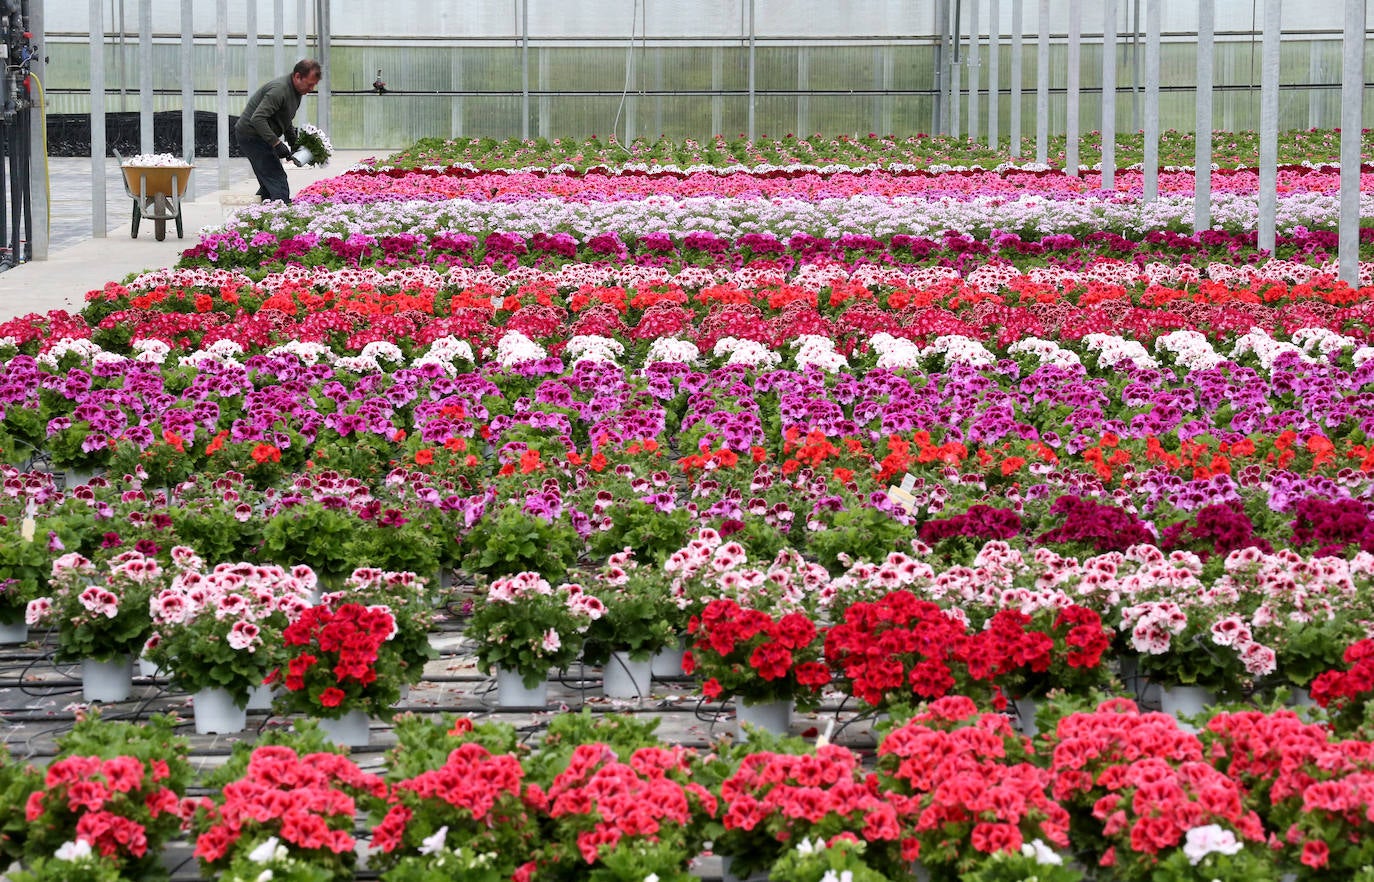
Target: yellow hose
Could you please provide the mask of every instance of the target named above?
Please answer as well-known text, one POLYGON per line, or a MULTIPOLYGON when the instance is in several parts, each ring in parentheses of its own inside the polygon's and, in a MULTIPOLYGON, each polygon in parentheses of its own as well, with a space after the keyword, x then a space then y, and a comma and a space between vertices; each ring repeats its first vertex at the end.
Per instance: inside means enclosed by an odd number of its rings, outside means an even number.
POLYGON ((40 79, 36 74, 30 73, 29 76, 38 88, 39 100, 38 108, 41 115, 39 121, 42 143, 45 192, 47 199, 47 209, 45 213, 47 232, 47 239, 51 239, 51 220, 52 210, 51 187, 46 129, 46 102, 45 93, 40 79))

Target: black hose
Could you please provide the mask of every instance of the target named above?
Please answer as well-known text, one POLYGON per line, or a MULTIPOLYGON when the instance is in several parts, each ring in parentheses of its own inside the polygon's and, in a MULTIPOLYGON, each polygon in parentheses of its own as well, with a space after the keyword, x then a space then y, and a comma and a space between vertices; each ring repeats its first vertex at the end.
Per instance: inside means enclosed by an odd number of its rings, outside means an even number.
POLYGON ((20 159, 19 128, 16 120, 10 120, 6 127, 10 152, 11 187, 10 192, 11 217, 10 262, 12 266, 18 265, 21 257, 22 181, 20 170, 20 159))
POLYGON ((21 175, 16 188, 19 192, 23 210, 23 253, 16 255, 16 265, 21 259, 26 262, 32 259, 33 235, 33 228, 31 180, 31 154, 30 147, 32 136, 33 114, 38 107, 31 104, 28 110, 20 115, 18 140, 21 175))

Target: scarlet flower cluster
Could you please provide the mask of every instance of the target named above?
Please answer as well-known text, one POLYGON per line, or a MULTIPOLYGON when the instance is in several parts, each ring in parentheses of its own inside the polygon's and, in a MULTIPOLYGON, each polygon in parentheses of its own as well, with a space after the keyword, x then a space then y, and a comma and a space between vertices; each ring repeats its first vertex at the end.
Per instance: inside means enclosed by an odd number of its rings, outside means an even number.
POLYGON ((363 771, 348 757, 333 753, 300 754, 288 746, 264 746, 254 750, 241 777, 225 785, 221 794, 201 800, 194 823, 198 831, 194 854, 208 867, 219 871, 228 865, 235 854, 274 836, 300 857, 344 868, 352 868, 356 843, 353 832, 358 796, 385 797, 387 784, 379 777, 363 771))
POLYGON ((1310 693, 1313 701, 1333 714, 1335 723, 1340 731, 1349 732, 1368 720, 1374 698, 1374 639, 1365 639, 1352 644, 1343 653, 1346 670, 1332 670, 1319 674, 1310 685, 1310 693))
POLYGON ((924 711, 888 734, 879 748, 879 773, 899 813, 903 829, 902 849, 906 858, 969 869, 983 854, 1018 853, 1024 843, 1039 839, 1067 848, 1070 816, 1050 795, 1051 773, 1029 762, 1030 743, 1015 732, 1005 714, 980 713, 972 701, 959 695, 938 699, 924 711))
POLYGON ((25 822, 36 827, 52 829, 73 829, 76 838, 87 843, 102 856, 124 866, 149 854, 148 824, 166 827, 169 818, 177 828, 183 806, 182 799, 164 784, 170 777, 169 765, 163 760, 144 761, 132 756, 99 757, 76 755, 60 758, 47 767, 42 789, 29 794, 25 809, 25 822))
POLYGON ((998 610, 983 630, 972 636, 967 654, 970 672, 974 679, 991 681, 1003 696, 1018 698, 1042 694, 1049 689, 1058 688, 1081 691, 1103 684, 1108 675, 1102 656, 1112 644, 1113 634, 1104 624, 1096 611, 1075 604, 1056 611, 1044 611, 1037 617, 1014 609, 998 610))
POLYGON ((876 709, 946 696, 969 679, 967 664, 970 635, 965 623, 931 601, 919 599, 910 591, 898 589, 873 602, 860 601, 847 607, 842 620, 825 631, 825 657, 854 696, 876 709))
POLYGON ((690 620, 688 630, 695 639, 684 661, 684 671, 705 677, 702 692, 709 700, 732 696, 754 702, 763 702, 779 699, 795 699, 802 707, 815 701, 821 688, 831 681, 830 671, 820 659, 822 645, 820 633, 809 616, 799 611, 786 612, 776 618, 767 611, 746 607, 731 599, 716 599, 706 604, 701 613, 690 620))
MULTIPOLYGON (((479 852, 496 852, 513 857, 529 853, 535 832, 526 805, 527 789, 520 760, 512 754, 494 754, 476 742, 465 742, 452 750, 441 768, 425 770, 393 783, 387 798, 389 805, 383 819, 373 830, 371 847, 381 852, 383 865, 400 852, 417 849, 441 825, 479 852)), ((537 804, 540 800, 530 794, 530 800, 537 804)))
POLYGON ((1053 795, 1073 813, 1077 823, 1074 832, 1075 845, 1082 844, 1102 866, 1112 866, 1122 859, 1149 866, 1165 851, 1179 846, 1190 829, 1215 823, 1247 840, 1262 842, 1266 835, 1260 817, 1245 805, 1245 788, 1206 761, 1198 737, 1179 729, 1172 717, 1157 713, 1140 713, 1132 701, 1117 699, 1101 705, 1095 712, 1070 714, 1059 722, 1049 769, 1053 783, 1053 795))
POLYGON ((876 775, 863 769, 859 756, 849 749, 835 745, 821 745, 812 753, 797 755, 765 751, 748 754, 720 788, 725 834, 717 840, 716 849, 735 856, 736 867, 742 871, 769 866, 788 844, 816 837, 827 839, 848 833, 865 841, 870 861, 895 867, 905 862, 898 844, 902 836, 898 809, 905 804, 903 798, 883 790, 876 775))
POLYGON ((283 633, 284 646, 293 654, 288 658, 284 676, 285 703, 298 711, 328 717, 337 717, 354 708, 380 712, 395 700, 399 684, 390 676, 379 677, 379 668, 396 668, 400 662, 383 649, 396 633, 396 619, 386 607, 343 602, 336 605, 326 603, 306 609, 283 633))
POLYGON ((683 849, 682 864, 695 855, 689 847, 689 833, 696 819, 715 817, 718 800, 698 783, 688 780, 686 755, 682 748, 646 747, 635 750, 627 762, 620 760, 610 746, 602 743, 589 743, 576 746, 566 768, 555 777, 546 794, 547 816, 555 822, 557 840, 545 852, 544 859, 551 864, 596 865, 609 851, 642 843, 664 843, 683 849))

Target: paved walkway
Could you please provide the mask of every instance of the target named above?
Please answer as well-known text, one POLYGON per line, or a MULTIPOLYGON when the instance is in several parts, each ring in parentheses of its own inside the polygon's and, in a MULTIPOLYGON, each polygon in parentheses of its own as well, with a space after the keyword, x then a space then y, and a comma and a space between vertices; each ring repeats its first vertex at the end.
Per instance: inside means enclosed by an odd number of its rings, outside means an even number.
MULTIPOLYGON (((219 189, 214 158, 202 160, 190 179, 190 198, 182 203, 184 239, 177 239, 174 222, 168 222, 165 241, 156 241, 152 220, 141 221, 138 239, 131 239, 132 203, 125 193, 116 159, 107 159, 107 237, 92 237, 90 163, 88 159, 49 159, 52 210, 49 260, 33 261, 0 273, 0 320, 57 309, 80 311, 86 292, 143 270, 173 266, 183 250, 196 243, 200 229, 222 223, 235 206, 221 203, 221 197, 240 198, 255 193, 258 187, 245 158, 229 162, 231 181, 226 189, 219 189)), ((340 150, 326 168, 286 168, 293 193, 315 181, 340 174, 365 157, 387 155, 379 151, 340 150)))

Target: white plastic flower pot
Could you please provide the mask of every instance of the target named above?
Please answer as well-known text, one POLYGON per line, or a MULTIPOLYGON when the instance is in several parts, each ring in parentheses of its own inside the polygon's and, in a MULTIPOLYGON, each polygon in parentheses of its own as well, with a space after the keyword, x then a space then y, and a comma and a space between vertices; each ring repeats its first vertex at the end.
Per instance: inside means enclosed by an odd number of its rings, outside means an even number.
POLYGON ((162 676, 162 671, 156 663, 147 657, 140 655, 137 660, 138 675, 143 678, 153 678, 162 676))
POLYGON ((1179 727, 1188 732, 1196 732, 1198 727, 1183 719, 1204 713, 1216 700, 1216 695, 1206 688, 1194 686, 1167 686, 1160 689, 1160 707, 1163 712, 1172 716, 1179 721, 1179 727))
POLYGON ((641 661, 633 661, 627 652, 613 652, 603 668, 603 693, 607 698, 641 700, 649 696, 652 676, 652 661, 648 659, 641 661))
POLYGON ((546 680, 531 688, 524 685, 522 675, 517 671, 497 668, 497 705, 503 708, 544 708, 547 703, 547 694, 548 684, 546 680))
POLYGON ((247 719, 247 708, 237 706, 230 691, 219 688, 208 688, 197 691, 193 696, 193 717, 197 734, 235 734, 245 730, 247 719))
POLYGON ((1019 728, 1022 735, 1033 739, 1038 733, 1038 728, 1036 724, 1035 715, 1039 705, 1038 700, 1033 698, 1020 698, 1013 701, 1019 728))
POLYGON ((131 693, 133 665, 132 657, 126 654, 109 661, 86 659, 81 662, 83 695, 85 701, 117 702, 128 699, 131 693))
POLYGON ((271 686, 261 683, 250 692, 245 710, 258 711, 271 710, 273 699, 273 691, 271 686))
POLYGON ((651 660, 651 673, 654 678, 676 678, 684 676, 683 665, 683 659, 686 649, 685 644, 680 643, 674 646, 667 647, 656 653, 651 660))
POLYGON ((326 738, 341 746, 356 747, 366 746, 370 739, 370 721, 368 716, 363 710, 349 710, 339 719, 318 718, 319 728, 326 738))
POLYGON ((306 147, 302 146, 297 148, 290 156, 291 161, 298 167, 302 167, 311 164, 314 159, 313 153, 306 147))
POLYGON ((0 644, 22 644, 28 640, 28 626, 24 619, 20 618, 17 622, 6 624, 0 624, 0 644))
POLYGON ((742 725, 748 724, 770 734, 785 735, 789 733, 793 706, 793 702, 788 699, 760 703, 738 702, 736 708, 736 718, 741 737, 747 737, 742 725))

